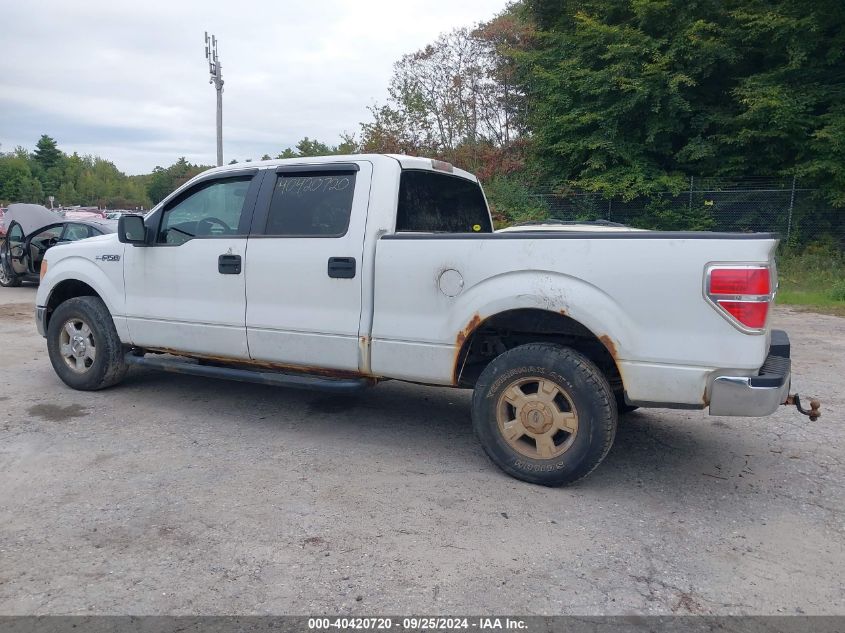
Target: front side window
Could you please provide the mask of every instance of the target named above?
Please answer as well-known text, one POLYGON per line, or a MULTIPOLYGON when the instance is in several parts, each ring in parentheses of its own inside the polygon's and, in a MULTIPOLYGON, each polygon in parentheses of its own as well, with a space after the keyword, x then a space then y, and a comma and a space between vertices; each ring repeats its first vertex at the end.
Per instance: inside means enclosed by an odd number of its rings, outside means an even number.
POLYGON ((204 238, 237 235, 245 200, 253 176, 246 176, 202 183, 174 201, 164 210, 157 238, 158 243, 178 245, 194 238, 204 238))
POLYGON ((63 225, 58 225, 46 229, 31 237, 29 243, 30 266, 36 272, 40 271, 41 263, 46 251, 58 242, 63 230, 63 225))
POLYGON ((54 226, 40 232, 31 238, 31 245, 44 250, 57 243, 62 233, 63 229, 62 224, 57 226, 54 226))
POLYGON ((14 273, 22 274, 26 272, 26 267, 24 263, 24 233, 22 227, 16 222, 12 222, 9 228, 7 236, 7 244, 11 267, 14 273))
POLYGON ((293 236, 336 237, 344 235, 348 228, 353 200, 356 177, 356 172, 333 171, 329 172, 316 171, 311 173, 298 172, 278 175, 271 201, 265 234, 276 236, 293 236))
MULTIPOLYGON (((22 227, 16 222, 12 222, 9 227, 7 235, 6 246, 9 259, 7 262, 11 267, 11 271, 6 270, 6 273, 13 272, 17 274, 22 274, 26 272, 26 266, 24 262, 24 251, 23 244, 25 236, 22 227)), ((0 248, 2 248, 2 241, 0 241, 0 248)), ((2 265, 3 261, 0 261, 0 265, 2 265)))
POLYGON ((24 235, 22 227, 16 222, 11 225, 7 238, 9 243, 10 249, 12 249, 13 255, 15 255, 14 249, 21 249, 23 245, 24 235))
POLYGON ((396 230, 408 232, 491 233, 492 229, 489 213, 480 187, 478 184, 464 178, 422 170, 404 170, 401 175, 396 230))

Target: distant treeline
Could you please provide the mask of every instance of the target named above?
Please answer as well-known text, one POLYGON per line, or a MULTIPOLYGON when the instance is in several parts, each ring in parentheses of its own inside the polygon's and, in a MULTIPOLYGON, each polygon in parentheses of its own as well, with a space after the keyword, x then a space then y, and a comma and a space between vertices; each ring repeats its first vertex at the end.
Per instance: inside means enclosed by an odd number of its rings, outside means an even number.
POLYGON ((58 149, 56 141, 44 134, 38 141, 34 153, 18 146, 13 152, 0 154, 0 204, 5 205, 12 202, 26 202, 48 204, 49 197, 53 195, 55 204, 67 206, 77 205, 133 209, 150 207, 150 200, 147 189, 148 176, 127 176, 116 168, 112 162, 98 157, 80 156, 75 153, 68 155, 58 149))

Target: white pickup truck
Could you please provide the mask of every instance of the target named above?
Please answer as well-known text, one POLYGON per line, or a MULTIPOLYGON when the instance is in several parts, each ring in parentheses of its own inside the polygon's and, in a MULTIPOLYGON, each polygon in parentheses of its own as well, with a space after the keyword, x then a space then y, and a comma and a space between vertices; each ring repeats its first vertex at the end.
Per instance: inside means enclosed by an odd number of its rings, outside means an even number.
POLYGON ((638 407, 708 409, 714 415, 766 416, 788 400, 791 349, 785 332, 769 330, 768 319, 777 284, 773 256, 777 241, 773 235, 555 229, 494 231, 483 192, 475 177, 442 161, 395 155, 353 155, 262 162, 211 169, 183 185, 145 216, 122 216, 118 233, 51 248, 42 267, 35 317, 57 375, 73 389, 95 390, 118 383, 132 364, 197 375, 340 392, 357 391, 387 379, 473 389, 472 417, 475 431, 487 455, 508 474, 533 483, 558 486, 586 476, 601 462, 613 443, 619 413, 638 407))

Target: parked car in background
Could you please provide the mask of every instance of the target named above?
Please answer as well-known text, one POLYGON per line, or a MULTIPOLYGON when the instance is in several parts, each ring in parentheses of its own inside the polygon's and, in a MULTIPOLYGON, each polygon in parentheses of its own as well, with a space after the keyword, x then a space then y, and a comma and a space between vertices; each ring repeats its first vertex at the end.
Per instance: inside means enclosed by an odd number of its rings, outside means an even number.
POLYGON ((6 208, 0 208, 0 237, 4 237, 6 232, 5 223, 5 217, 6 208))
POLYGON ((65 219, 80 220, 85 220, 90 219, 94 220, 101 219, 106 219, 106 215, 104 212, 96 211, 66 211, 62 214, 65 219))
POLYGON ((45 252, 55 245, 115 232, 118 222, 97 217, 76 219, 64 217, 40 205, 30 204, 12 204, 4 215, 7 231, 0 244, 0 286, 7 287, 18 286, 24 281, 38 282, 45 252))

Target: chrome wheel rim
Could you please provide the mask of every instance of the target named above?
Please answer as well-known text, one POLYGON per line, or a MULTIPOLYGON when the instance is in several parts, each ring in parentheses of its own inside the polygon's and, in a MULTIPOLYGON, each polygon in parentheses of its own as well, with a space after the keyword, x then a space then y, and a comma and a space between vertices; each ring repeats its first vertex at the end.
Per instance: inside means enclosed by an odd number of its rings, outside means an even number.
POLYGON ((572 446, 578 431, 578 414, 571 397, 564 388, 548 378, 532 376, 516 380, 507 387, 499 398, 496 413, 498 428, 508 445, 523 456, 539 460, 555 459, 566 452, 572 446))
POLYGON ((59 338, 60 352, 65 363, 73 372, 83 373, 91 369, 96 359, 97 350, 91 329, 85 321, 79 318, 71 318, 64 323, 61 329, 59 338))

